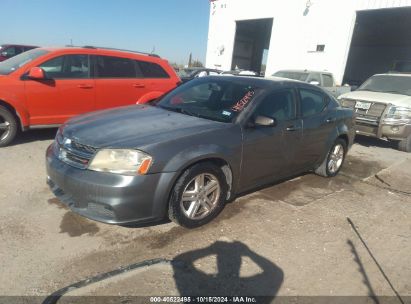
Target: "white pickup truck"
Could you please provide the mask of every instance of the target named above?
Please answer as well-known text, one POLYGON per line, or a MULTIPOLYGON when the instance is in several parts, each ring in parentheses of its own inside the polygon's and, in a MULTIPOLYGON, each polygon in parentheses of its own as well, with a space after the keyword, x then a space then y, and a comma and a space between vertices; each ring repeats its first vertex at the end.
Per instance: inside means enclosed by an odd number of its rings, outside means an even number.
POLYGON ((399 151, 411 152, 411 74, 399 73, 389 73, 387 74, 378 74, 371 77, 361 86, 355 91, 342 95, 338 98, 342 106, 354 109, 356 116, 356 122, 357 134, 380 138, 385 138, 397 142, 399 151))
POLYGON ((340 95, 351 91, 351 86, 337 86, 332 73, 321 71, 297 70, 282 70, 273 74, 272 76, 297 80, 309 83, 315 85, 319 86, 327 91, 337 98, 340 95))

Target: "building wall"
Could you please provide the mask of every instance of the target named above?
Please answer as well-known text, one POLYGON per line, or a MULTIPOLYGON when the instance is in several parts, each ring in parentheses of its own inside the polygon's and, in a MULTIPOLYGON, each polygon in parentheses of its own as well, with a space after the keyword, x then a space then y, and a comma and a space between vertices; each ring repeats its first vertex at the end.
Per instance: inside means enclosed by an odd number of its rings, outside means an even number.
POLYGON ((411 6, 411 0, 311 0, 311 5, 307 13, 307 0, 218 0, 210 3, 210 18, 207 55, 206 62, 207 67, 217 67, 224 70, 230 70, 234 45, 236 26, 236 21, 249 19, 274 18, 269 52, 267 62, 266 76, 282 69, 302 69, 325 70, 334 73, 337 82, 341 82, 343 77, 356 17, 356 11, 361 10, 407 6, 411 6), (325 44, 324 52, 315 52, 317 44, 325 44))

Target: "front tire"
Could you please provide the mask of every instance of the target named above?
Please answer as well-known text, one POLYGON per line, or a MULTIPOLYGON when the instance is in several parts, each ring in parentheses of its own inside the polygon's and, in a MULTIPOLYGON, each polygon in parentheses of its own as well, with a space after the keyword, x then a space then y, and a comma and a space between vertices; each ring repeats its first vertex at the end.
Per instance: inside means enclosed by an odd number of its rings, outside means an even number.
POLYGON ((338 138, 334 143, 328 153, 321 165, 315 170, 315 174, 325 177, 332 177, 336 176, 339 172, 344 162, 347 151, 347 144, 345 140, 338 138))
POLYGON ((168 213, 171 220, 184 227, 189 228, 195 228, 206 224, 216 217, 221 212, 224 207, 226 200, 228 188, 225 176, 221 169, 217 166, 209 162, 205 162, 194 165, 186 170, 180 177, 175 184, 170 197, 168 213))
POLYGON ((18 130, 18 125, 17 120, 13 114, 6 108, 2 106, 0 106, 0 147, 4 147, 9 145, 15 138, 17 134, 18 130))
POLYGON ((408 137, 398 142, 398 150, 405 152, 411 153, 411 135, 408 136, 408 137))

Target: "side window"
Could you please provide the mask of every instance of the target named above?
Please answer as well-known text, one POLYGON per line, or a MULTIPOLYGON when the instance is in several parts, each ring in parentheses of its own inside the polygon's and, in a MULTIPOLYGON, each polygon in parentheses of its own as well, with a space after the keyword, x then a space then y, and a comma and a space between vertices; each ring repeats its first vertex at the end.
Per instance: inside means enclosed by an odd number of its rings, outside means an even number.
POLYGON ((219 75, 219 73, 212 71, 210 71, 209 74, 210 75, 212 76, 219 75))
POLYGON ((319 73, 312 73, 310 74, 309 75, 309 76, 307 80, 308 83, 310 83, 314 81, 319 83, 320 84, 321 84, 321 80, 320 75, 319 73))
POLYGON ((58 79, 78 79, 89 78, 89 55, 67 55, 54 58, 45 62, 39 66, 44 70, 49 78, 58 79))
POLYGON ((63 70, 63 64, 64 56, 60 56, 47 61, 40 65, 38 66, 44 70, 48 78, 59 78, 62 76, 63 70))
POLYGON ((323 86, 326 87, 332 87, 334 86, 334 82, 332 76, 328 74, 322 74, 323 82, 323 86))
POLYGON ((16 47, 15 50, 15 55, 17 55, 25 51, 24 50, 22 47, 16 47))
POLYGON ((7 57, 12 57, 16 55, 16 48, 14 47, 9 47, 5 50, 3 51, 7 52, 7 57))
POLYGON ((170 78, 170 77, 164 69, 159 65, 155 63, 143 61, 136 61, 142 73, 144 78, 170 78))
POLYGON ((136 78, 137 74, 136 71, 135 64, 132 60, 125 58, 106 56, 96 56, 96 78, 136 78))
POLYGON ((322 112, 324 109, 326 105, 325 100, 325 95, 319 92, 311 90, 301 89, 300 88, 301 108, 301 113, 303 118, 311 116, 322 112))
POLYGON ((269 117, 274 118, 279 121, 285 121, 290 120, 295 118, 295 103, 293 91, 290 89, 271 93, 266 97, 264 99, 257 108, 255 112, 255 116, 260 115, 269 117))

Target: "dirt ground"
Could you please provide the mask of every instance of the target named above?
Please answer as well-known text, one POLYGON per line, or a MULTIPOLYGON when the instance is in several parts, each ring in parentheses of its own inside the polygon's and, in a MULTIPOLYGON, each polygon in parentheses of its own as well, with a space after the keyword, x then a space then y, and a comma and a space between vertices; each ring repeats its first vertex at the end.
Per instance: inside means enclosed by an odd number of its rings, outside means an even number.
POLYGON ((394 296, 396 290, 404 299, 411 294, 411 155, 395 150, 386 142, 360 137, 350 152, 341 174, 337 178, 327 179, 309 174, 268 187, 240 198, 229 204, 217 219, 206 226, 195 230, 188 230, 171 223, 141 227, 125 227, 105 225, 82 218, 65 209, 47 188, 44 161, 45 148, 51 143, 55 130, 28 132, 13 146, 0 149, 0 296, 37 296, 41 299, 60 289, 82 280, 124 267, 130 268, 118 275, 107 276, 104 280, 70 292, 71 295, 104 295, 121 296, 142 295, 149 296, 189 294, 214 295, 319 296, 394 296), (139 268, 134 266, 149 259, 162 259, 156 264, 139 268))

